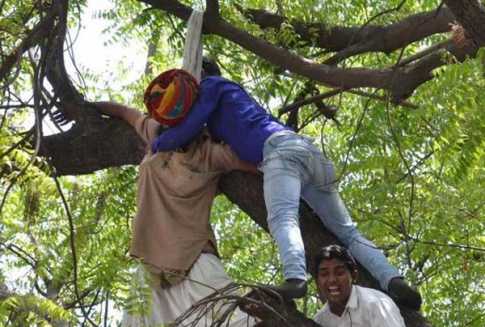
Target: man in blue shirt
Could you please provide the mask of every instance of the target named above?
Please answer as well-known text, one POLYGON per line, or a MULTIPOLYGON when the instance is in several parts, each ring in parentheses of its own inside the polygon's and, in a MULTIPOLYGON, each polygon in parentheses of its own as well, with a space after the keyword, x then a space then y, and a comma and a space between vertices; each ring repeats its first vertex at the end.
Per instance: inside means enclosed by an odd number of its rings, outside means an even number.
POLYGON ((395 267, 391 266, 381 251, 372 243, 359 233, 338 193, 334 166, 313 143, 309 138, 297 134, 274 118, 253 99, 240 85, 219 76, 208 76, 201 81, 198 97, 187 116, 178 124, 162 133, 152 144, 152 151, 169 151, 185 146, 206 126, 214 139, 228 144, 240 159, 255 164, 264 175, 264 194, 268 215, 268 224, 270 232, 276 241, 283 266, 285 283, 275 289, 288 299, 303 297, 306 293, 306 268, 304 248, 298 220, 300 195, 315 211, 323 223, 351 252, 354 256, 379 282, 382 288, 402 304, 418 309, 421 303, 421 296, 406 284, 395 267))

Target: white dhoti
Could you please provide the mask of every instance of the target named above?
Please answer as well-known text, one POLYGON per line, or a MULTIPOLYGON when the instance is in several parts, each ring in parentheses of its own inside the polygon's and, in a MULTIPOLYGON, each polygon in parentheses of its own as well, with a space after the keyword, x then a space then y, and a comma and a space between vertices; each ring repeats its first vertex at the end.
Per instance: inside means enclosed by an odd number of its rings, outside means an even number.
MULTIPOLYGON (((126 311, 123 316, 122 326, 129 327, 156 326, 173 324, 175 320, 190 309, 194 312, 188 316, 178 325, 182 326, 205 327, 211 326, 212 321, 220 318, 230 306, 228 303, 218 303, 214 307, 213 303, 209 303, 212 309, 204 310, 208 306, 200 306, 199 309, 194 309, 198 302, 201 300, 232 283, 232 281, 226 273, 219 258, 214 255, 202 253, 194 264, 185 280, 178 284, 166 289, 159 287, 151 287, 151 301, 149 311, 144 314, 128 314, 126 311)), ((227 321, 222 325, 233 327, 254 326, 256 321, 250 316, 236 308, 233 313, 228 316, 227 321)))

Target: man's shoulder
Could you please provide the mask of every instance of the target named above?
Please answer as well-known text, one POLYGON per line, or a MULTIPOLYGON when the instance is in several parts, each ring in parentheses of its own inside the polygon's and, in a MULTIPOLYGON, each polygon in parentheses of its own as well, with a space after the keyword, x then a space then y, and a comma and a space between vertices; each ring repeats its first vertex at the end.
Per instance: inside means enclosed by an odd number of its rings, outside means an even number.
POLYGON ((225 89, 230 88, 228 89, 235 88, 241 88, 241 86, 235 82, 220 76, 208 76, 201 80, 200 85, 202 89, 206 89, 221 88, 225 89))
POLYGON ((393 300, 386 294, 383 292, 375 289, 359 286, 356 285, 356 289, 358 290, 359 295, 359 299, 364 306, 374 306, 377 304, 381 303, 385 303, 394 304, 393 300))
POLYGON ((381 326, 406 327, 405 325, 399 309, 390 297, 386 294, 378 290, 357 286, 358 291, 359 311, 363 318, 370 322, 375 321, 379 321, 382 322, 376 325, 381 326))
POLYGON ((145 115, 140 114, 134 122, 133 126, 135 130, 145 143, 149 144, 158 136, 160 129, 161 125, 155 120, 145 115))
POLYGON ((314 315, 313 320, 316 322, 320 324, 324 324, 327 316, 328 316, 328 305, 326 305, 322 308, 314 315))
POLYGON ((231 81, 221 76, 217 76, 213 75, 215 76, 208 76, 202 79, 201 82, 202 83, 206 83, 223 82, 231 82, 231 81))

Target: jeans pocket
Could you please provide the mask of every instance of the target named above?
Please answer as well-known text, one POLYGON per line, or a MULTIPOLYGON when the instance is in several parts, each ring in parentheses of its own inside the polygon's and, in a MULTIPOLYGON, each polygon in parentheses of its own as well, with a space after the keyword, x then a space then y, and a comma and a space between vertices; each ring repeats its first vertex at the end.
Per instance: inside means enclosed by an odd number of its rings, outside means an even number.
POLYGON ((314 161, 313 182, 317 188, 325 192, 337 192, 338 183, 335 168, 333 162, 323 157, 320 152, 317 156, 314 157, 314 161))
POLYGON ((326 172, 325 177, 326 175, 326 184, 328 185, 329 191, 337 191, 338 182, 335 167, 332 161, 325 159, 323 163, 324 169, 325 167, 326 172))

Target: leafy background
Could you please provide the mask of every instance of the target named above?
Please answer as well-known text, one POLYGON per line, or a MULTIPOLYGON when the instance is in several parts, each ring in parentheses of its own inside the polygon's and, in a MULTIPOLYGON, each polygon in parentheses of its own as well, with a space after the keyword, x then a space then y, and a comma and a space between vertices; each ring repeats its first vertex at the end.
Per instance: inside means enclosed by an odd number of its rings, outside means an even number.
MULTIPOLYGON (((340 190, 359 228, 380 246, 411 283, 418 286, 424 298, 423 312, 435 326, 485 326, 485 267, 484 202, 482 192, 485 186, 484 162, 485 109, 485 52, 481 51, 476 58, 440 69, 433 80, 420 87, 410 99, 417 109, 391 105, 383 92, 378 92, 383 101, 346 93, 333 97, 327 104, 338 107, 337 123, 320 115, 313 119, 317 110, 313 105, 300 109, 299 122, 310 121, 300 132, 315 138, 337 166, 341 180, 340 190)), ((2 194, 0 236, 0 325, 62 325, 67 321, 76 325, 85 323, 82 312, 75 304, 76 292, 84 296, 82 301, 93 305, 87 316, 97 324, 117 325, 122 309, 142 313, 148 308, 147 290, 133 278, 135 263, 128 255, 131 219, 134 215, 137 167, 110 168, 90 175, 57 178, 48 161, 33 157, 25 138, 33 123, 32 109, 2 111, 0 135, 0 189, 2 194), (69 225, 67 211, 71 215, 74 226, 69 225), (26 146, 11 149, 18 141, 26 146)), ((146 61, 148 57, 126 58, 112 71, 93 71, 81 64, 71 75, 88 100, 110 99, 142 109, 141 96, 144 87, 154 74, 179 63, 182 52, 184 23, 160 12, 147 10, 138 1, 112 0, 110 8, 95 12, 94 20, 107 25, 102 37, 107 48, 117 45, 126 46, 135 40, 145 55, 149 44, 156 46, 156 53, 148 58, 146 73, 130 80, 130 61, 146 61)), ((235 5, 278 11, 307 22, 324 21, 329 24, 359 25, 384 10, 398 6, 402 1, 361 0, 355 1, 227 1, 220 1, 223 16, 238 26, 317 61, 322 61, 329 56, 308 44, 300 44, 290 24, 280 30, 263 31, 242 16, 235 5)), ((237 282, 275 283, 281 276, 277 252, 273 241, 234 205, 220 195, 212 211, 212 221, 218 237, 220 250, 226 270, 237 282)), ((305 79, 282 72, 252 54, 217 37, 211 36, 205 38, 205 53, 217 58, 225 76, 243 84, 257 100, 278 115, 278 109, 290 103, 308 83, 305 79)), ((29 18, 33 8, 32 2, 5 0, 0 21, 0 50, 8 54, 35 21, 29 18)), ((408 1, 399 9, 379 17, 375 23, 387 24, 415 12, 436 8, 438 1, 408 1)), ((372 53, 349 59, 352 66, 387 66, 396 62, 399 52, 387 55, 372 53)), ((73 37, 86 19, 88 1, 71 1, 70 22, 73 37)), ((20 68, 14 86, 19 93, 32 87, 33 68, 26 59, 20 68)), ((314 314, 320 305, 313 290, 297 304, 308 315, 314 314)), ((445 37, 435 36, 409 46, 403 51, 410 54, 445 37)), ((10 94, 3 92, 0 105, 9 100, 10 94)), ((313 85, 320 92, 327 90, 323 86, 313 85)), ((76 63, 76 52, 69 56, 76 63)))

